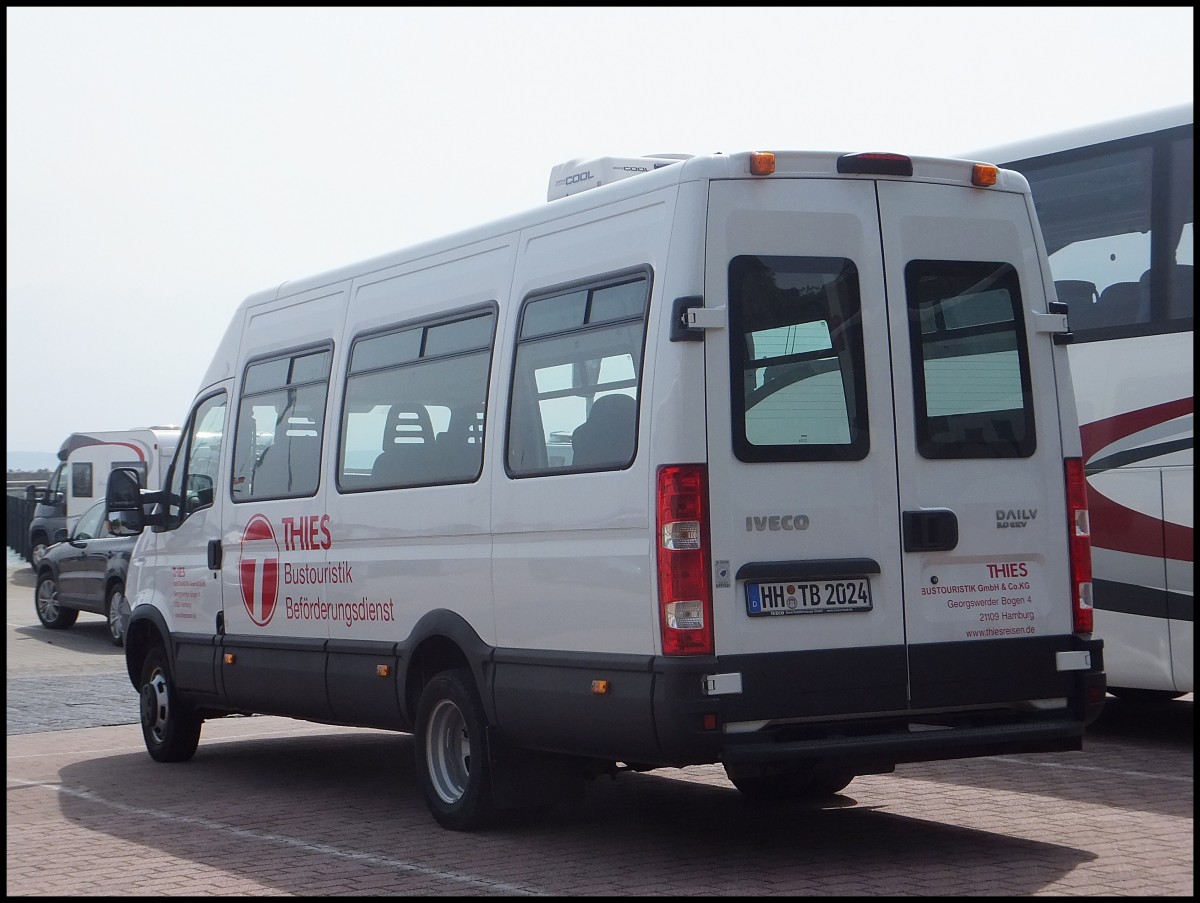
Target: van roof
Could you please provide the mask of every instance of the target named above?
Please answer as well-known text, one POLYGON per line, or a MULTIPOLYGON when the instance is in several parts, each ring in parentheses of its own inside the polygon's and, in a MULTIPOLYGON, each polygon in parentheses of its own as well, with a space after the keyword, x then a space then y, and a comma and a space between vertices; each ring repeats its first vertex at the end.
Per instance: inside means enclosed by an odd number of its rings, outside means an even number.
MULTIPOLYGON (((596 177, 593 189, 568 192, 538 207, 534 207, 454 233, 395 250, 373 258, 360 260, 324 273, 302 275, 299 279, 286 281, 275 288, 254 292, 242 304, 249 307, 264 301, 335 283, 364 273, 458 248, 533 225, 585 212, 624 197, 632 197, 675 184, 690 181, 751 178, 750 158, 759 152, 746 151, 728 154, 719 152, 705 155, 659 154, 640 157, 606 157, 569 161, 553 168, 549 194, 554 194, 554 182, 594 163, 610 178, 596 177), (646 171, 620 170, 620 166, 651 165, 646 171)), ((775 162, 774 174, 761 178, 826 178, 875 179, 880 175, 839 173, 838 160, 870 151, 773 151, 775 162)), ((912 181, 970 185, 973 161, 946 157, 908 156, 913 165, 912 181)), ((1028 192, 1028 184, 1020 173, 1003 171, 995 189, 1028 192)))

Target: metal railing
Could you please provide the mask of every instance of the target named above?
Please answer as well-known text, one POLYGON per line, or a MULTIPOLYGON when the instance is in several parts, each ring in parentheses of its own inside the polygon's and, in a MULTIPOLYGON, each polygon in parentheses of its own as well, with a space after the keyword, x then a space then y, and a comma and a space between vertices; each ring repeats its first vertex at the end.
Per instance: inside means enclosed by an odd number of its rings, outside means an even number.
POLYGON ((34 486, 44 486, 45 482, 18 481, 7 483, 7 512, 6 545, 27 561, 30 553, 30 527, 37 503, 32 499, 30 491, 34 486))

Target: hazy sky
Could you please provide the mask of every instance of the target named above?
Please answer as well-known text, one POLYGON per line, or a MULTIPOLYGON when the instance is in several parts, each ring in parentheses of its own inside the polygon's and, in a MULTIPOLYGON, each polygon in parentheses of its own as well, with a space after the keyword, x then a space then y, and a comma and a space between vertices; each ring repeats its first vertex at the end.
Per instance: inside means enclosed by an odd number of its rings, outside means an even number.
POLYGON ((53 453, 70 432, 181 423, 231 313, 250 293, 540 205, 554 164, 576 157, 778 149, 873 150, 955 154, 1193 100, 1193 8, 1189 7, 485 8, 8 8, 7 15, 7 450, 53 453))

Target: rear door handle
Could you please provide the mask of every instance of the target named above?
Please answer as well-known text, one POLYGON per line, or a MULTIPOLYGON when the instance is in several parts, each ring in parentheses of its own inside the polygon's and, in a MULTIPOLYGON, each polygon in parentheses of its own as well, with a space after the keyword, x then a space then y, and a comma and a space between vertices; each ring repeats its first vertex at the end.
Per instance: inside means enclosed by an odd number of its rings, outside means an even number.
POLYGON ((902 511, 902 524, 904 552, 945 551, 954 549, 958 542, 958 524, 956 515, 949 509, 924 509, 916 511, 902 511))

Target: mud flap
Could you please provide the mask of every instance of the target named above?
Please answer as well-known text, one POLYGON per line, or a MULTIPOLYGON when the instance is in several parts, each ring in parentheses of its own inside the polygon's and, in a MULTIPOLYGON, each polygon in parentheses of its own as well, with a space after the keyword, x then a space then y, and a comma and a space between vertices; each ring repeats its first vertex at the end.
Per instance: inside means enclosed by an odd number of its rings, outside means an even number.
POLYGON ((491 769, 493 801, 496 810, 548 809, 564 802, 576 801, 584 795, 584 777, 577 761, 568 756, 522 749, 505 741, 494 728, 489 727, 487 736, 488 752, 491 769))

